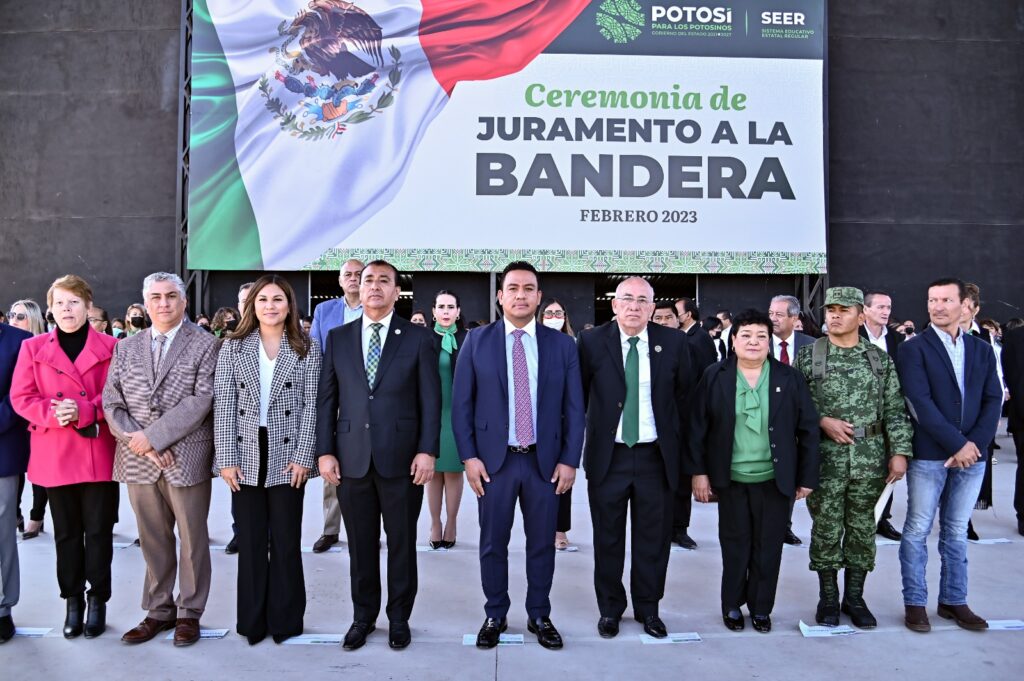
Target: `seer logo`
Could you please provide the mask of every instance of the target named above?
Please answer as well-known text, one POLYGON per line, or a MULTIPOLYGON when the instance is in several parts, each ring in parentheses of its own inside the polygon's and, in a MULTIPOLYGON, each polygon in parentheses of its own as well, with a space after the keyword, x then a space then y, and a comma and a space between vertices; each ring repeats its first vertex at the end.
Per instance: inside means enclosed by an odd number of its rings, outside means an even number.
POLYGON ((671 23, 732 24, 732 8, 719 7, 669 6, 654 5, 651 9, 651 22, 665 21, 671 23))
POLYGON ((805 26, 805 15, 800 12, 774 11, 766 11, 761 13, 761 21, 762 25, 774 25, 805 26))

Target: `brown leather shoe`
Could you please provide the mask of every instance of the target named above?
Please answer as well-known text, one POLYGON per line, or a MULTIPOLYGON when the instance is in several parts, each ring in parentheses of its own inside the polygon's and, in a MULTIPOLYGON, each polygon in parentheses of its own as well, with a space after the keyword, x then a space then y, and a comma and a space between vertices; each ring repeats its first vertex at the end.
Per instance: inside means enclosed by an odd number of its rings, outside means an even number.
POLYGON ((200 640, 201 634, 199 620, 198 618, 179 618, 176 622, 173 642, 175 647, 182 647, 189 646, 200 640))
POLYGON ((938 605, 937 614, 946 619, 954 619, 959 627, 967 630, 980 631, 988 629, 988 622, 975 614, 966 604, 960 605, 947 605, 940 603, 938 605))
POLYGON ((905 608, 905 626, 909 629, 916 632, 929 632, 931 629, 925 606, 915 606, 907 605, 905 608))
POLYGON ((166 621, 146 617, 141 623, 134 628, 123 635, 121 640, 126 643, 133 644, 143 643, 151 640, 162 632, 174 628, 175 624, 174 620, 166 621))

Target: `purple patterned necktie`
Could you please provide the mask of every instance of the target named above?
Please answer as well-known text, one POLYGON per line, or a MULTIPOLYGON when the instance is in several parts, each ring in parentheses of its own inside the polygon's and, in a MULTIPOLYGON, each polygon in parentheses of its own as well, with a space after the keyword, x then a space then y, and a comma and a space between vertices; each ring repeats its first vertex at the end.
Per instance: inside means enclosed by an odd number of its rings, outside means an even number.
POLYGON ((520 446, 528 446, 535 442, 533 426, 532 403, 530 390, 529 371, 525 351, 522 340, 525 330, 517 329, 513 331, 514 339, 512 353, 515 413, 516 440, 520 446))

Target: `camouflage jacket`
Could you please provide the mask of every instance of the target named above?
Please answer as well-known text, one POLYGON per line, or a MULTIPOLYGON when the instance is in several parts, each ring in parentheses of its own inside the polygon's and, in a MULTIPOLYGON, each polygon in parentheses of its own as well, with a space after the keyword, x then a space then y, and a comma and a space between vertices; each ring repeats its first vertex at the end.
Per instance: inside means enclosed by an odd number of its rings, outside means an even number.
POLYGON ((820 448, 822 465, 821 477, 881 478, 887 475, 889 454, 912 455, 912 433, 895 365, 885 352, 879 353, 884 371, 884 395, 880 413, 877 381, 866 353, 870 343, 862 337, 856 347, 842 348, 829 343, 827 347, 827 368, 822 386, 815 386, 812 370, 812 345, 804 346, 798 353, 795 366, 807 380, 816 408, 821 416, 841 419, 860 427, 879 421, 883 421, 885 434, 856 440, 852 445, 839 444, 822 434, 820 448))

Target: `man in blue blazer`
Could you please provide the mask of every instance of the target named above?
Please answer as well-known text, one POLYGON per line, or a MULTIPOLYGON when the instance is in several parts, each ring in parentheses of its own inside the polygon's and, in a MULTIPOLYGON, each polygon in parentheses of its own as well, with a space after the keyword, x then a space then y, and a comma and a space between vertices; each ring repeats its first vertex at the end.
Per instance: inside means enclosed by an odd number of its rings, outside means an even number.
POLYGON ((957 279, 939 279, 928 287, 928 309, 931 326, 919 335, 903 343, 896 363, 914 426, 914 456, 908 468, 908 509, 900 549, 906 627, 914 631, 928 632, 926 572, 927 542, 937 510, 940 517, 940 543, 941 571, 937 614, 969 630, 987 629, 987 622, 972 612, 967 603, 967 525, 982 483, 989 446, 994 439, 1000 414, 1002 393, 991 346, 961 331, 959 323, 966 294, 964 283, 957 279))
POLYGON ((12 607, 18 603, 20 592, 20 580, 17 547, 17 521, 19 477, 26 471, 30 448, 27 422, 14 412, 10 400, 10 387, 15 366, 23 340, 30 338, 32 334, 6 324, 0 324, 0 643, 4 643, 14 637, 15 629, 11 613, 12 607))
POLYGON ((571 337, 536 324, 536 312, 542 297, 536 269, 527 262, 512 262, 504 269, 498 299, 503 311, 503 319, 470 332, 461 350, 454 380, 452 404, 452 427, 469 484, 478 497, 481 575, 486 601, 486 619, 478 634, 476 646, 493 649, 507 625, 506 615, 510 606, 508 591, 508 549, 517 498, 521 507, 526 537, 528 631, 537 635, 539 643, 547 649, 562 648, 562 639, 549 618, 555 555, 553 539, 556 528, 559 495, 571 489, 582 452, 585 419, 578 353, 571 337))

